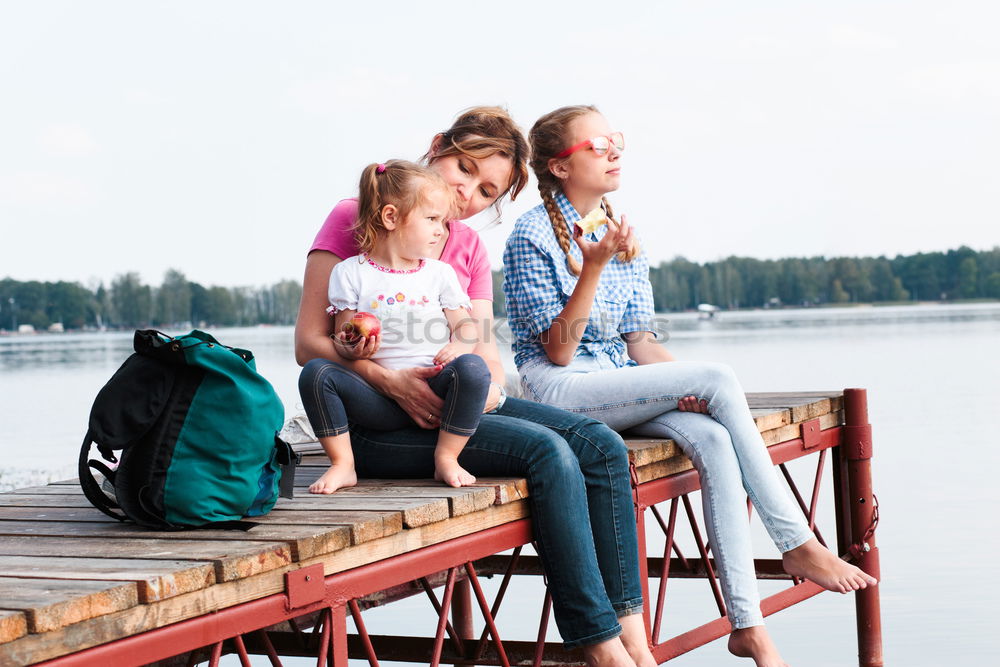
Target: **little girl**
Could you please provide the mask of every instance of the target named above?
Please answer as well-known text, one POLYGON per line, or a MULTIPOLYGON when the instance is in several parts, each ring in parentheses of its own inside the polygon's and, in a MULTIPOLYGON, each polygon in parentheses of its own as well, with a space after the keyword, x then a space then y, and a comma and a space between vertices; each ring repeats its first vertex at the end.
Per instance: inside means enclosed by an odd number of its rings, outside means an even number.
MULTIPOLYGON (((458 456, 478 425, 489 392, 490 374, 484 359, 472 352, 478 340, 477 328, 469 313, 471 302, 460 286, 452 266, 429 257, 443 235, 444 225, 453 212, 454 200, 450 189, 436 172, 406 161, 394 160, 366 167, 360 179, 358 213, 355 230, 361 254, 336 264, 329 278, 329 313, 337 319, 335 329, 342 341, 376 351, 368 358, 388 368, 432 366, 441 370, 427 382, 444 401, 438 439, 434 454, 435 478, 455 487, 475 483, 475 477, 458 465, 458 456), (372 314, 380 324, 382 330, 347 342, 344 327, 359 311, 372 314)), ((397 430, 414 424, 394 400, 377 392, 358 375, 339 365, 319 359, 309 363, 300 377, 300 392, 308 417, 332 465, 309 489, 312 493, 330 493, 357 483, 349 432, 349 421, 372 429, 397 430)))
POLYGON ((623 138, 593 106, 563 107, 540 118, 530 132, 531 162, 543 203, 519 218, 507 243, 503 260, 507 311, 514 340, 515 358, 526 397, 601 420, 616 430, 675 439, 699 471, 706 524, 718 567, 732 633, 728 648, 736 655, 753 658, 759 667, 785 665, 762 623, 745 501, 748 494, 782 556, 787 573, 810 579, 829 590, 847 592, 876 584, 875 579, 837 557, 819 543, 779 480, 748 407, 742 389, 732 370, 721 364, 676 361, 652 334, 653 303, 647 261, 623 215, 616 221, 605 195, 619 187, 623 138), (594 230, 582 217, 601 208, 609 223, 594 230))

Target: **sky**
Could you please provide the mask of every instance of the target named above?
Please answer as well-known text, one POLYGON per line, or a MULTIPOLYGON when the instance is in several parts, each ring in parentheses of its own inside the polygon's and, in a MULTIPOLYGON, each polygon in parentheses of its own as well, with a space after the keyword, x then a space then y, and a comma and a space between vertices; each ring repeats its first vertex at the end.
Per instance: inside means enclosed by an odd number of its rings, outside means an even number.
MULTIPOLYGON (((701 262, 732 256, 888 256, 969 246, 981 250, 1000 245, 1000 4, 993 1, 906 1, 504 2, 78 2, 1 0, 0 22, 0 278, 77 281, 92 287, 130 270, 156 285, 170 267, 205 285, 265 285, 302 276, 305 254, 324 217, 339 199, 354 195, 363 165, 396 157, 417 159, 462 109, 479 104, 504 104, 525 130, 543 113, 567 104, 594 103, 626 138, 621 187, 611 202, 636 227, 653 265, 680 256, 701 262)), ((504 209, 503 222, 482 232, 496 269, 514 219, 540 201, 533 183, 504 209)), ((486 228, 488 217, 468 221, 486 228)))

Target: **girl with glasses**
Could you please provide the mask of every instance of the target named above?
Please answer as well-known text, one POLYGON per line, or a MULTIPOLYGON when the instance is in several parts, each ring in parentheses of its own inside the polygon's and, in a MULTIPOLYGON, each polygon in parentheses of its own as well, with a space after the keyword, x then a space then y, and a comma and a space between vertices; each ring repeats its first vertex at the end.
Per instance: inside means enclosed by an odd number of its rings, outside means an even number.
POLYGON ((603 421, 617 431, 674 439, 691 459, 700 475, 705 519, 733 631, 728 646, 735 655, 753 658, 758 666, 785 665, 762 623, 745 501, 748 494, 782 556, 787 573, 809 579, 827 589, 844 593, 877 583, 874 578, 838 558, 819 543, 778 478, 746 402, 742 388, 731 369, 721 364, 677 361, 655 340, 652 327, 653 303, 646 258, 624 215, 616 219, 606 195, 618 189, 624 139, 592 105, 559 108, 537 120, 530 133, 531 162, 543 203, 519 218, 504 250, 504 290, 518 368, 526 397, 603 421), (595 227, 591 221, 605 217, 608 224, 595 227))
MULTIPOLYGON (((492 284, 489 260, 477 233, 460 221, 492 206, 498 210, 505 195, 515 198, 527 181, 527 142, 506 111, 495 107, 477 107, 462 113, 449 129, 434 136, 425 159, 427 168, 441 176, 458 200, 456 218, 447 222, 438 243, 427 254, 451 265, 472 305, 472 316, 479 328, 474 352, 484 360, 492 379, 477 429, 459 455, 460 466, 474 476, 521 476, 528 480, 533 532, 552 596, 555 620, 567 648, 581 648, 588 664, 652 667, 655 663, 649 649, 641 613, 643 604, 638 565, 638 547, 626 449, 620 436, 600 421, 529 401, 505 397, 503 368, 492 332, 492 284)), ((380 345, 379 335, 352 342, 337 336, 325 311, 332 267, 360 253, 353 229, 358 216, 358 202, 350 198, 337 204, 318 234, 307 257, 302 299, 295 329, 295 359, 305 366, 299 386, 312 386, 316 376, 332 363, 350 370, 382 394, 392 398, 417 426, 392 430, 375 430, 352 423, 349 436, 358 476, 392 478, 425 478, 434 475, 434 453, 443 402, 427 383, 439 372, 433 367, 387 368, 370 360, 380 345)))

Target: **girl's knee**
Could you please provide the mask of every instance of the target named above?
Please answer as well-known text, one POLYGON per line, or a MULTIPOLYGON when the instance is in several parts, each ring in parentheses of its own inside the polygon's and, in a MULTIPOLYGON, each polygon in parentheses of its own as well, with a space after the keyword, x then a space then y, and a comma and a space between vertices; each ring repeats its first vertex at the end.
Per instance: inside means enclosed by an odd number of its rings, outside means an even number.
POLYGON ((472 353, 467 353, 457 357, 449 364, 460 377, 465 378, 476 378, 489 377, 490 373, 489 369, 485 361, 480 355, 472 353))

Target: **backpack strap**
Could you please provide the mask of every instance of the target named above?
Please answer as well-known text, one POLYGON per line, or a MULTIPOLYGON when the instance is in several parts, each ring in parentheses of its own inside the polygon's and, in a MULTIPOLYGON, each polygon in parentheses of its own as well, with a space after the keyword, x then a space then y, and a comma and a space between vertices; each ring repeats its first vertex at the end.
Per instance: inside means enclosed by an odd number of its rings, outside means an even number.
POLYGON ((97 469, 109 479, 113 481, 114 473, 103 462, 89 459, 90 446, 93 442, 91 433, 89 429, 82 444, 78 462, 78 473, 81 486, 87 499, 98 509, 107 515, 120 521, 127 521, 127 516, 114 510, 121 510, 101 489, 93 475, 92 469, 97 469))

